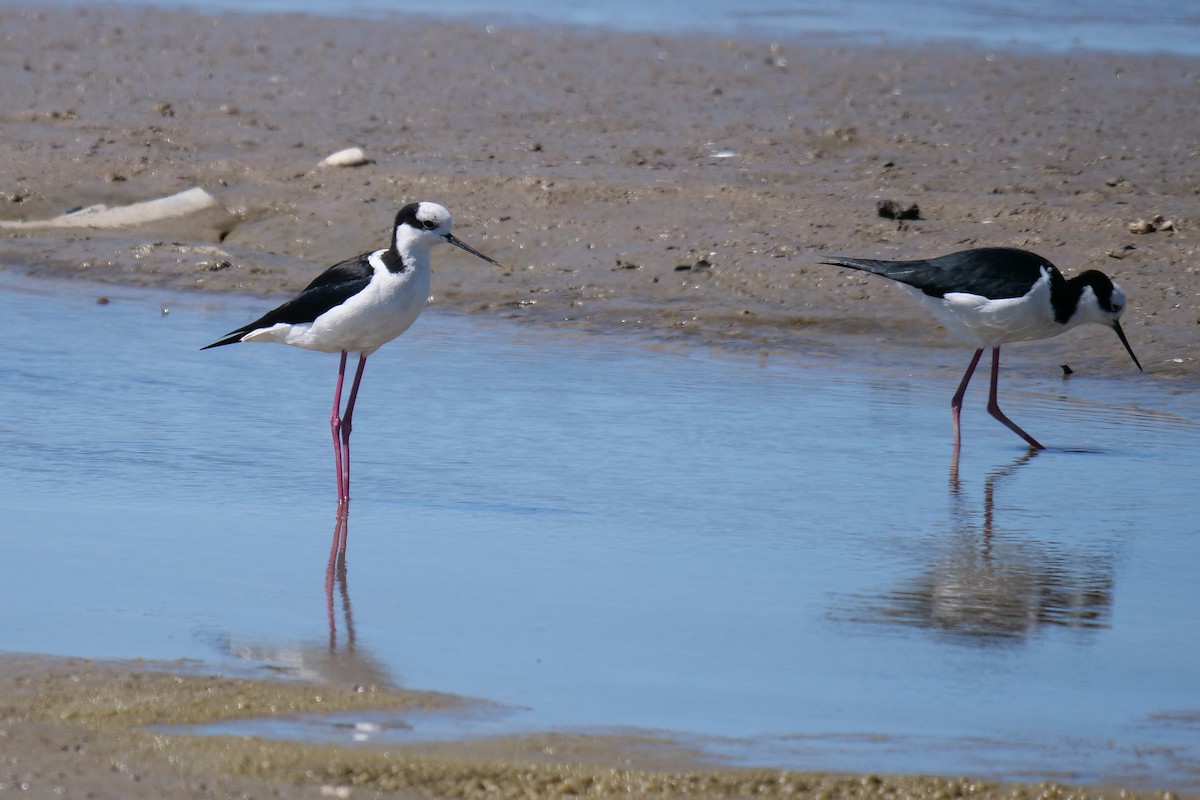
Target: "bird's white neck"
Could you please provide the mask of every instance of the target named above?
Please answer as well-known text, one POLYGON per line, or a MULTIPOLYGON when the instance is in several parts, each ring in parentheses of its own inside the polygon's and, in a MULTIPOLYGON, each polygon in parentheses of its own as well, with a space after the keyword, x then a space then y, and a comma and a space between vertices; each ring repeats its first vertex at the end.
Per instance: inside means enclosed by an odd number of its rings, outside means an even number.
POLYGON ((428 233, 416 230, 408 226, 398 226, 394 234, 394 249, 408 263, 410 259, 417 260, 427 257, 430 248, 433 243, 428 233))
POLYGON ((1066 323, 1068 328, 1087 323, 1111 324, 1112 315, 1106 313, 1101 309, 1099 301, 1092 287, 1085 285, 1080 293, 1073 313, 1066 323))

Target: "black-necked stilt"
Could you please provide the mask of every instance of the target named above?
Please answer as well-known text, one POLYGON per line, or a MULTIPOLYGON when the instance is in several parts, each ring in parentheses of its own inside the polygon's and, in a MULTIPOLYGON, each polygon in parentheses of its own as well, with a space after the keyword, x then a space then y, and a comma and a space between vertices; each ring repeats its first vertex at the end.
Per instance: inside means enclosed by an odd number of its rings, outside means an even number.
POLYGON ((1000 347, 1003 343, 1050 338, 1088 321, 1105 325, 1115 331, 1138 368, 1142 369, 1118 321, 1127 303, 1123 290, 1100 271, 1089 270, 1067 281, 1051 262, 1034 253, 1014 248, 995 247, 971 249, 927 260, 891 261, 836 257, 825 259, 822 263, 867 271, 904 284, 951 333, 978 346, 952 400, 955 451, 960 443, 959 417, 966 388, 985 348, 992 348, 992 368, 988 410, 990 414, 1020 436, 1035 450, 1043 446, 1004 415, 996 402, 1000 347))
POLYGON ((354 406, 367 357, 387 342, 404 333, 419 316, 429 296, 431 280, 429 249, 436 244, 449 243, 497 266, 497 262, 465 244, 451 234, 452 219, 448 210, 435 202, 406 204, 397 214, 390 247, 350 258, 329 267, 293 298, 202 350, 240 342, 275 342, 323 352, 340 352, 341 357, 331 419, 336 464, 339 506, 348 502, 350 459, 349 443, 354 406), (349 352, 359 352, 359 360, 344 413, 341 413, 341 395, 349 352))

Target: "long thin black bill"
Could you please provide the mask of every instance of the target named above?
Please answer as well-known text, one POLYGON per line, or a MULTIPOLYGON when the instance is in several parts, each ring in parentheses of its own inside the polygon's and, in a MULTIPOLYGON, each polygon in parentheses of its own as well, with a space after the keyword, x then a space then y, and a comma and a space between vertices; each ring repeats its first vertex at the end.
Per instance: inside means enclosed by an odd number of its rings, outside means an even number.
POLYGON ((466 244, 451 234, 446 234, 445 238, 447 242, 460 248, 488 262, 498 266, 502 266, 500 263, 476 250, 466 244))
POLYGON ((1140 371, 1145 372, 1133 351, 1118 321, 1114 320, 1112 326, 1127 351, 1140 371))

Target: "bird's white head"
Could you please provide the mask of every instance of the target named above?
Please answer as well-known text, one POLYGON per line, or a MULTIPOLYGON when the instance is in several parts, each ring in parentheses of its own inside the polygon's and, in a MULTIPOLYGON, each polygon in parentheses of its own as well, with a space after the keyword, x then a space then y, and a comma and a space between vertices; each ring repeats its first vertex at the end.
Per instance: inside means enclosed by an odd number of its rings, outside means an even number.
POLYGON ((445 235, 450 233, 452 226, 452 219, 449 211, 442 205, 430 202, 408 203, 396 214, 394 235, 397 249, 402 250, 406 246, 411 247, 415 245, 428 247, 445 241, 445 235))
POLYGON ((394 245, 397 252, 402 256, 415 250, 427 250, 434 245, 442 243, 452 244, 488 262, 499 265, 496 261, 468 246, 451 234, 452 220, 450 212, 443 206, 434 202, 425 201, 406 205, 396 215, 394 231, 394 245))
POLYGON ((1080 284, 1081 288, 1075 311, 1071 318, 1071 324, 1094 322, 1112 328, 1116 333, 1137 367, 1142 368, 1125 335, 1119 321, 1126 308, 1127 300, 1124 291, 1104 273, 1094 270, 1088 270, 1070 281, 1080 284))
POLYGON ((1079 296, 1071 321, 1079 323, 1092 322, 1111 326, 1113 321, 1119 320, 1125 309, 1127 301, 1123 290, 1103 273, 1095 270, 1090 270, 1071 280, 1081 285, 1079 296))

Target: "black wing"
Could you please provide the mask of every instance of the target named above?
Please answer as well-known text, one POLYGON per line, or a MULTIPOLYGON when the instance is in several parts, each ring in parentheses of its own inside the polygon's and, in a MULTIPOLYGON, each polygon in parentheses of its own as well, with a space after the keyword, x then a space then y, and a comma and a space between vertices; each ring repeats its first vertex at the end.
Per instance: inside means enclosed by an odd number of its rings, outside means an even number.
POLYGON ((1047 260, 1031 252, 1014 248, 978 248, 958 252, 927 260, 891 261, 834 257, 821 262, 870 272, 918 288, 926 295, 941 297, 948 293, 959 292, 974 294, 994 299, 1021 297, 1040 279, 1042 267, 1049 269, 1052 284, 1063 280, 1058 270, 1047 260))
POLYGON ((295 297, 268 312, 258 319, 231 332, 224 338, 202 348, 207 349, 239 342, 244 335, 258 329, 267 328, 279 323, 295 324, 311 322, 322 314, 360 292, 369 284, 374 271, 369 261, 370 252, 338 263, 325 270, 295 297))

